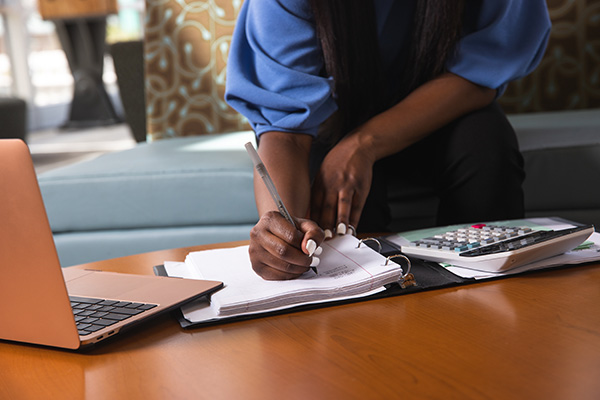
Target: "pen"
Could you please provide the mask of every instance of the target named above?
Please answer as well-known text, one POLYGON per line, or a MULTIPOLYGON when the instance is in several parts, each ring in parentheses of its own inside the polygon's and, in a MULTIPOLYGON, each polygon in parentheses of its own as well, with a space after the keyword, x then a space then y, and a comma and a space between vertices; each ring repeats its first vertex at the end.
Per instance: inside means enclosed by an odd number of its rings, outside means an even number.
MULTIPOLYGON (((297 229, 297 227, 293 219, 284 205, 266 168, 260 157, 251 142, 247 142, 245 147, 252 161, 257 172, 264 182, 276 205, 280 213, 297 229)), ((316 274, 317 272, 316 267, 310 267, 316 274)))

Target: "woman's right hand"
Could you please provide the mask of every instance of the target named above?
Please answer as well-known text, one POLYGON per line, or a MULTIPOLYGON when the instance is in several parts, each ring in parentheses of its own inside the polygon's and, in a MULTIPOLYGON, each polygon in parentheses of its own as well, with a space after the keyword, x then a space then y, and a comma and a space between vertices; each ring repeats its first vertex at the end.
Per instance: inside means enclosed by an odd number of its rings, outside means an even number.
POLYGON ((315 256, 320 254, 320 245, 325 237, 323 230, 313 221, 307 219, 295 218, 297 229, 277 211, 267 211, 260 219, 250 232, 250 240, 249 253, 253 270, 265 280, 287 280, 296 278, 308 271, 309 268, 318 265, 319 259, 315 256))

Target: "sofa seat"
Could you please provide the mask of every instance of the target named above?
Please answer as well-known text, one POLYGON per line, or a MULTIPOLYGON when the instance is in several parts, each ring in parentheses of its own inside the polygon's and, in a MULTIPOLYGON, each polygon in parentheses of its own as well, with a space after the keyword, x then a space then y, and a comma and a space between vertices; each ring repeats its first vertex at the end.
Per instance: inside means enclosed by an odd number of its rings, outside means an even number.
POLYGON ((509 117, 516 131, 525 162, 526 178, 524 184, 526 216, 531 217, 554 215, 583 223, 593 223, 597 229, 600 228, 600 187, 599 183, 600 169, 600 109, 532 113, 513 115, 509 117))
POLYGON ((247 239, 249 231, 258 219, 253 193, 253 167, 243 145, 249 141, 255 142, 253 132, 237 132, 228 134, 177 138, 141 144, 131 149, 104 155, 92 160, 49 171, 40 175, 39 181, 62 266, 67 266, 87 262, 155 250, 227 241, 247 239))

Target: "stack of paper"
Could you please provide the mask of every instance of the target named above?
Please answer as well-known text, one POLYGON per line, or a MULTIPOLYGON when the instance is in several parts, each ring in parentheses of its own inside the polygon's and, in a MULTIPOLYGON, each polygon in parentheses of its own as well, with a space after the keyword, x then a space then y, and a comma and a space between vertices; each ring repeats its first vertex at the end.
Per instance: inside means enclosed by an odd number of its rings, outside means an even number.
MULTIPOLYGON (((358 247, 358 239, 350 235, 344 235, 324 242, 317 275, 311 270, 295 280, 285 281, 265 281, 252 270, 247 246, 189 253, 185 261, 185 266, 170 269, 169 275, 190 278, 224 281, 225 287, 211 296, 210 304, 211 312, 203 311, 207 319, 269 311, 305 304, 323 302, 347 298, 364 296, 384 290, 384 285, 398 281, 403 272, 400 265, 391 261, 386 265, 386 258, 364 244, 358 247)), ((186 307, 185 311, 192 312, 204 308, 200 303, 194 306, 186 307)))

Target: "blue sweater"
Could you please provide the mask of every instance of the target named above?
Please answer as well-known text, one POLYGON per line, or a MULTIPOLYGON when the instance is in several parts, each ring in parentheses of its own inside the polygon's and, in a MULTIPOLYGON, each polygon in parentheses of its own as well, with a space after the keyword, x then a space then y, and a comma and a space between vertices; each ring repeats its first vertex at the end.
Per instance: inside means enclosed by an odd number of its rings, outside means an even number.
MULTIPOLYGON (((231 106, 247 118, 257 135, 269 131, 295 132, 316 135, 319 127, 337 108, 333 94, 333 82, 331 77, 320 76, 323 66, 320 44, 316 36, 313 17, 308 0, 245 0, 237 20, 228 60, 225 99, 231 106)), ((493 0, 480 2, 481 6, 475 7, 467 5, 462 36, 458 44, 457 55, 448 62, 447 70, 481 86, 496 89, 501 93, 508 82, 525 76, 537 66, 543 56, 551 26, 545 0, 493 0)), ((393 61, 407 45, 410 35, 409 29, 416 0, 374 0, 380 52, 386 79, 392 86, 399 81, 399 72, 394 68, 393 61)))

